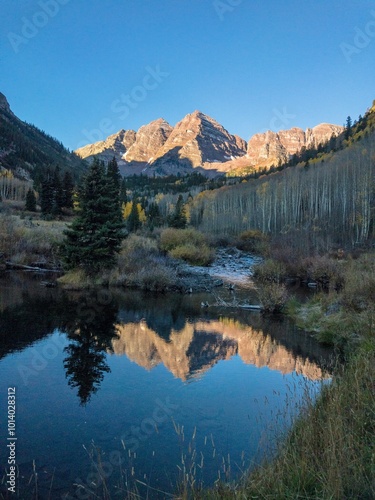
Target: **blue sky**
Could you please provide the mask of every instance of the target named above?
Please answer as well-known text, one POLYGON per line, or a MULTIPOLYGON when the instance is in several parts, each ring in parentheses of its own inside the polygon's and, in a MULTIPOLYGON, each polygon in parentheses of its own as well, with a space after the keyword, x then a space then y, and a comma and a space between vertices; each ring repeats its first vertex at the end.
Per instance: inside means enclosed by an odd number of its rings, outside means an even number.
POLYGON ((34 124, 60 140, 71 149, 104 137, 121 129, 136 129, 161 116, 172 125, 197 108, 219 121, 227 130, 248 140, 252 134, 267 129, 277 130, 298 126, 305 128, 324 122, 343 124, 347 115, 356 118, 367 109, 375 98, 375 2, 356 0, 271 0, 267 1, 243 0, 19 0, 1 2, 0 37, 0 91, 6 95, 14 112, 22 119, 34 124))

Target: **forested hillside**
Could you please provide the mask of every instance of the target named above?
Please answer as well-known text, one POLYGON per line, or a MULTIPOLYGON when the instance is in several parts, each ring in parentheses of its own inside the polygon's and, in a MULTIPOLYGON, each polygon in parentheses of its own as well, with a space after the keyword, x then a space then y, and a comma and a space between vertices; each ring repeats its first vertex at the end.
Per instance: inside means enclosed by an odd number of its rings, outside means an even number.
POLYGON ((9 176, 8 172, 22 179, 32 179, 36 180, 43 175, 47 167, 58 167, 65 171, 69 171, 76 179, 86 168, 86 163, 76 155, 65 148, 63 144, 36 127, 17 118, 11 110, 7 101, 4 95, 0 93, 0 175, 2 173, 9 176))
POLYGON ((257 229, 265 233, 287 237, 290 244, 296 246, 301 245, 317 250, 325 251, 336 245, 342 246, 364 244, 375 236, 374 220, 375 146, 375 106, 373 106, 357 124, 349 127, 341 150, 322 155, 305 163, 254 179, 245 180, 239 184, 223 187, 217 190, 199 193, 190 204, 191 223, 203 231, 218 234, 236 234, 249 229, 257 229))

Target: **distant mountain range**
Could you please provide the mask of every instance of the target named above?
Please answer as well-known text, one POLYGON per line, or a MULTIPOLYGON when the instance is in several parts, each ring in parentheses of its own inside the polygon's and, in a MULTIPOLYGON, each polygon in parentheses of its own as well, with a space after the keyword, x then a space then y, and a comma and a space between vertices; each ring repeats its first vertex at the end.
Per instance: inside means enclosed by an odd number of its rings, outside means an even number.
POLYGON ((62 171, 68 170, 76 177, 86 170, 87 166, 86 162, 76 155, 65 148, 62 143, 45 133, 36 127, 21 120, 13 113, 5 96, 0 92, 0 173, 10 171, 17 177, 28 180, 33 179, 45 168, 59 166, 62 171))
POLYGON ((36 127, 21 120, 14 115, 5 96, 0 92, 0 171, 10 171, 18 177, 29 180, 34 179, 47 167, 59 166, 63 170, 70 170, 77 178, 87 167, 87 162, 96 156, 107 161, 115 156, 118 162, 123 175, 141 174, 163 176, 171 174, 186 174, 197 170, 208 176, 214 176, 220 173, 240 172, 245 169, 258 169, 282 163, 303 148, 315 147, 342 133, 343 127, 324 123, 305 131, 299 128, 276 132, 269 131, 252 136, 248 142, 236 135, 231 134, 215 120, 199 111, 187 115, 173 127, 161 118, 141 127, 137 132, 133 130, 121 130, 102 141, 82 147, 73 153, 66 149, 63 144, 36 127))
POLYGON ((325 143, 333 136, 337 136, 343 131, 343 127, 324 123, 305 131, 296 127, 283 131, 275 132, 269 131, 252 136, 248 143, 240 137, 231 134, 215 120, 199 111, 195 111, 185 117, 173 127, 161 118, 141 127, 137 132, 133 130, 122 130, 110 136, 106 140, 91 144, 76 150, 76 155, 89 160, 96 156, 106 160, 115 156, 124 175, 138 174, 155 175, 182 174, 197 170, 210 175, 238 170, 245 167, 264 168, 286 161, 294 154, 305 148, 317 147, 321 143, 325 143))

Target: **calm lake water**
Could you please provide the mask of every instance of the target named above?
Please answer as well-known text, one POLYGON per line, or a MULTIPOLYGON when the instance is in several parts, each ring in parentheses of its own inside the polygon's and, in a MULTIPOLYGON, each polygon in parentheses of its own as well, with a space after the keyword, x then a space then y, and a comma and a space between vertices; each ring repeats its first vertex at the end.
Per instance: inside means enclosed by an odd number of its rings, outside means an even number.
POLYGON ((113 498, 125 498, 125 491, 137 488, 141 498, 169 498, 184 473, 207 486, 213 485, 217 479, 233 479, 271 450, 279 427, 289 422, 284 417, 286 410, 296 410, 304 392, 317 393, 330 352, 317 345, 310 336, 297 330, 286 320, 264 319, 259 313, 214 307, 201 309, 201 301, 214 302, 210 295, 174 295, 152 296, 133 291, 100 291, 80 293, 45 288, 39 284, 44 277, 12 273, 0 278, 0 457, 2 483, 0 497, 6 498, 5 468, 8 458, 7 401, 8 387, 16 387, 16 457, 19 473, 16 483, 20 489, 19 498, 28 499, 37 488, 39 498, 102 498, 103 485, 96 472, 98 462, 102 463, 102 473, 113 498))

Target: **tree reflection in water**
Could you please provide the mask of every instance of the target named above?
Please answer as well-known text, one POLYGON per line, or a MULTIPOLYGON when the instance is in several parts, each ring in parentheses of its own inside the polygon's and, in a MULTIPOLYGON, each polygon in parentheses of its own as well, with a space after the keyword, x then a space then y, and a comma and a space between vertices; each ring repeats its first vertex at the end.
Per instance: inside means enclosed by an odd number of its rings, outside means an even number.
POLYGON ((81 297, 77 312, 72 321, 65 325, 65 330, 70 343, 64 350, 68 355, 64 360, 64 366, 69 385, 73 388, 78 388, 78 395, 81 405, 85 405, 89 402, 92 395, 97 392, 104 378, 104 374, 111 371, 106 361, 106 352, 112 352, 112 340, 118 337, 115 327, 118 310, 117 305, 113 299, 106 303, 96 294, 92 293, 81 297))
POLYGON ((94 393, 98 392, 106 373, 110 373, 108 354, 125 355, 132 361, 148 370, 162 363, 176 377, 186 381, 200 377, 218 362, 238 355, 244 363, 277 370, 285 374, 295 371, 313 380, 321 378, 325 369, 330 366, 331 351, 317 344, 312 337, 301 332, 284 317, 278 320, 242 310, 210 308, 202 310, 200 304, 208 299, 207 294, 187 295, 170 294, 160 295, 145 294, 131 290, 119 290, 97 289, 91 292, 69 292, 41 287, 39 282, 31 277, 20 277, 13 273, 0 285, 0 360, 15 353, 20 352, 58 331, 61 335, 66 333, 68 344, 64 351, 64 367, 68 384, 76 390, 81 404, 86 405, 94 393))

